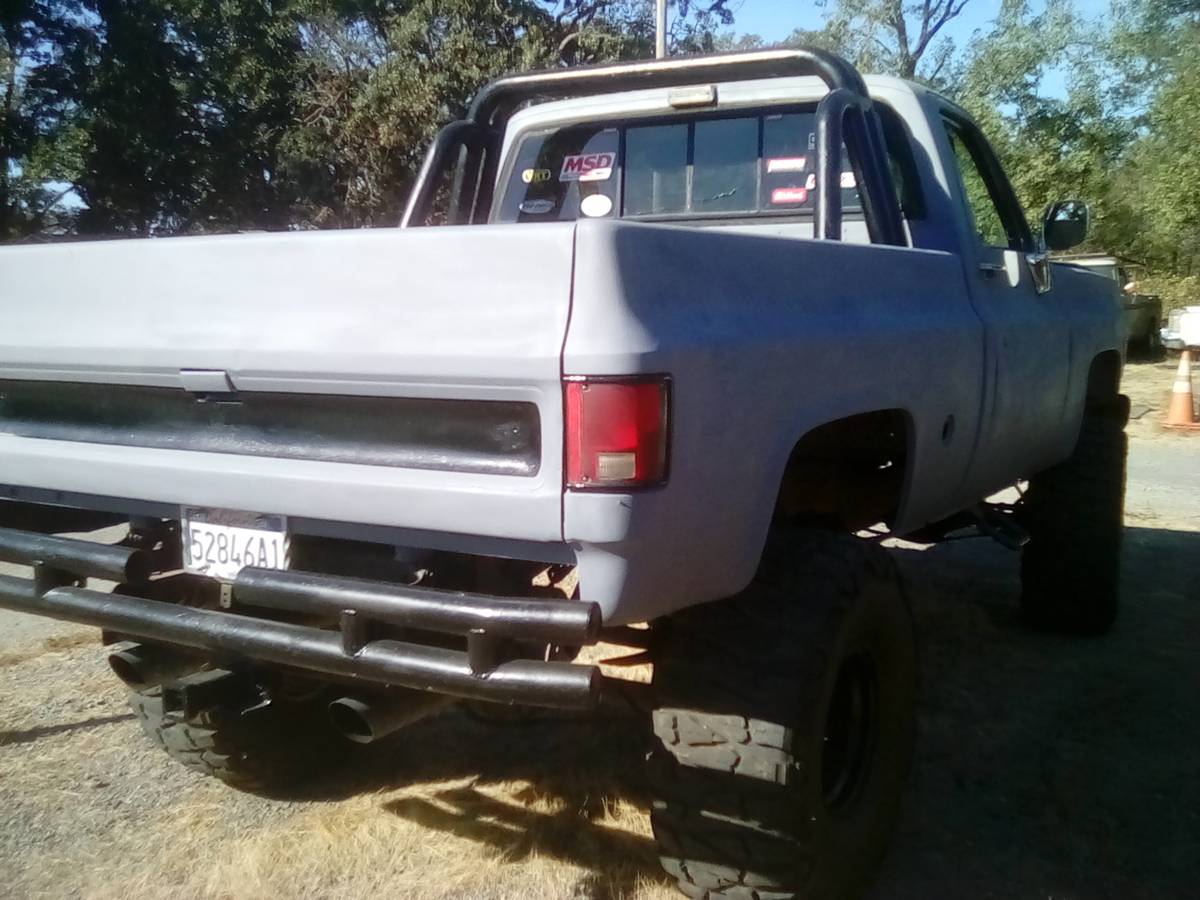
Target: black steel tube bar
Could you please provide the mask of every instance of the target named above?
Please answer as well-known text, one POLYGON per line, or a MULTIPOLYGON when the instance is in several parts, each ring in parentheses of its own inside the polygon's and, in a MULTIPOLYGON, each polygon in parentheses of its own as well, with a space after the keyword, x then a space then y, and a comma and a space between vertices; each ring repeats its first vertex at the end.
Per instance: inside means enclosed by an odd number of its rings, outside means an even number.
MULTIPOLYGON (((439 131, 426 155, 405 208, 400 224, 402 228, 423 226, 439 188, 442 174, 446 169, 452 155, 456 155, 478 135, 480 128, 472 121, 462 120, 449 123, 439 131)), ((459 207, 459 197, 452 195, 449 208, 453 211, 459 207)), ((461 184, 455 184, 455 195, 461 190, 461 184)))
POLYGON ((65 571, 73 575, 93 577, 115 581, 144 581, 151 572, 151 559, 143 550, 9 529, 0 529, 0 561, 28 565, 40 565, 65 571))
POLYGON ((446 164, 471 140, 464 172, 457 173, 451 205, 456 221, 486 222, 498 173, 502 118, 523 101, 710 82, 723 82, 787 76, 817 76, 831 89, 818 111, 818 167, 824 176, 818 189, 815 213, 815 236, 827 239, 841 239, 840 173, 841 137, 846 136, 868 229, 874 242, 902 246, 907 244, 900 208, 886 164, 886 147, 878 117, 874 112, 862 76, 848 61, 820 48, 793 48, 578 67, 506 76, 489 83, 473 98, 466 123, 454 123, 441 131, 427 155, 403 219, 404 228, 424 224, 446 164), (473 125, 476 130, 456 129, 455 125, 473 125))
POLYGON ((357 655, 345 655, 337 632, 142 599, 72 587, 55 588, 39 596, 28 579, 0 576, 0 607, 103 628, 129 636, 352 679, 444 693, 467 698, 580 710, 593 705, 602 679, 597 668, 566 663, 523 660, 504 661, 484 676, 472 674, 464 652, 387 640, 370 642, 357 655))
POLYGON ((418 587, 292 571, 246 568, 236 577, 233 590, 235 600, 249 605, 304 613, 336 616, 349 609, 368 619, 396 625, 462 635, 479 629, 490 637, 509 637, 572 645, 594 644, 602 621, 598 605, 578 601, 530 600, 460 593, 418 587))
POLYGON ((507 106, 532 98, 549 98, 674 86, 702 82, 725 82, 786 76, 817 76, 831 89, 844 88, 865 96, 867 92, 863 78, 852 65, 836 54, 817 48, 778 49, 575 67, 505 76, 488 83, 473 98, 468 114, 468 120, 491 127, 495 113, 507 106))
POLYGON ((818 106, 816 117, 817 151, 817 171, 816 194, 814 205, 814 238, 821 240, 841 240, 842 211, 840 177, 841 173, 841 149, 844 138, 844 116, 829 102, 832 92, 818 106))
POLYGON ((842 211, 840 178, 841 174, 841 147, 847 146, 865 218, 872 242, 903 246, 908 244, 890 170, 883 165, 887 157, 886 145, 878 118, 873 112, 868 97, 840 88, 832 91, 820 101, 816 114, 818 184, 814 212, 815 226, 814 236, 819 239, 841 240, 842 211))

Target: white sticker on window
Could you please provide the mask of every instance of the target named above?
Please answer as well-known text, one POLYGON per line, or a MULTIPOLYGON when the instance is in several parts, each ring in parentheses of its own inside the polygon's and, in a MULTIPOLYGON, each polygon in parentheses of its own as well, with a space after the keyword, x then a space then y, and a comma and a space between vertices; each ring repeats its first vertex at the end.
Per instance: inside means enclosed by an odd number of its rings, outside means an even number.
POLYGON ((840 178, 840 187, 845 189, 854 188, 856 187, 856 180, 853 172, 842 172, 840 178))
POLYGON ((801 156, 797 157, 772 158, 767 160, 767 169, 768 173, 784 172, 796 172, 803 171, 806 166, 806 157, 801 156))
POLYGON ((570 155, 564 158, 560 176, 560 181, 598 181, 610 179, 616 161, 615 153, 606 152, 592 154, 570 155))
POLYGON ((603 194, 592 194, 583 198, 580 203, 580 210, 582 214, 588 217, 600 217, 607 216, 611 211, 613 207, 613 202, 609 197, 603 194))

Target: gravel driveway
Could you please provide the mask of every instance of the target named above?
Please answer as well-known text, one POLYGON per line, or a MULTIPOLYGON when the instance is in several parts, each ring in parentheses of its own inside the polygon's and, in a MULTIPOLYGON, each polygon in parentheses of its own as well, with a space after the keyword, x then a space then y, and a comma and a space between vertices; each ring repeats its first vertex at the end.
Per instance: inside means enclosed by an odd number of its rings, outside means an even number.
MULTIPOLYGON (((90 629, 0 612, 0 895, 7 897, 231 897, 563 898, 676 897, 655 864, 638 772, 643 744, 636 719, 545 717, 521 725, 490 723, 458 710, 420 724, 389 744, 365 749, 350 769, 288 799, 243 795, 183 770, 144 742, 90 629)), ((1161 433, 1155 425, 1173 369, 1165 364, 1131 367, 1126 385, 1141 416, 1132 423, 1123 617, 1110 637, 1073 641, 1030 633, 1016 620, 1016 557, 985 539, 896 552, 910 578, 923 643, 919 752, 903 819, 874 898, 1179 898, 1200 896, 1200 652, 1200 437, 1161 433)))

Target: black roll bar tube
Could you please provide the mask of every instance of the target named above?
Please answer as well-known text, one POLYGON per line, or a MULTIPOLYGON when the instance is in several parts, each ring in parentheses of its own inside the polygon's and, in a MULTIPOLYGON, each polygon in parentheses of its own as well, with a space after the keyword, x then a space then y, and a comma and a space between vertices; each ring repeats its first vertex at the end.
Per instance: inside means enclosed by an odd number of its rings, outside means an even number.
MULTIPOLYGON (((471 167, 470 159, 474 158, 477 167, 479 152, 484 144, 482 130, 471 120, 460 120, 449 123, 439 130, 425 157, 407 202, 399 227, 406 228, 424 226, 439 189, 442 175, 450 164, 456 163, 464 147, 468 150, 467 168, 471 167)), ((456 220, 461 222, 461 200, 464 177, 461 168, 456 176, 451 198, 451 210, 456 220)))
MULTIPOLYGON (((900 210, 886 159, 881 127, 860 73, 842 57, 819 48, 793 48, 578 67, 504 76, 485 85, 471 103, 466 121, 443 128, 428 153, 402 221, 402 228, 424 225, 445 165, 470 141, 479 141, 481 146, 469 148, 469 157, 482 152, 483 160, 468 163, 468 176, 460 181, 451 207, 462 216, 471 208, 470 222, 486 220, 498 171, 504 122, 514 109, 525 101, 558 99, 583 94, 601 94, 649 88, 682 86, 699 82, 725 82, 777 77, 818 76, 838 98, 830 103, 828 95, 818 108, 818 156, 837 171, 832 183, 839 186, 841 142, 830 141, 839 134, 845 136, 863 200, 863 210, 873 242, 906 245, 900 210), (467 202, 473 176, 478 186, 472 204, 467 202), (822 106, 826 110, 822 129, 822 106)), ((840 235, 840 202, 829 203, 838 188, 819 188, 815 234, 833 239, 840 235)))
POLYGON ((907 246, 907 241, 887 159, 886 145, 879 119, 864 96, 838 87, 826 95, 819 104, 816 115, 818 181, 814 215, 814 235, 817 239, 842 240, 841 170, 840 148, 844 144, 861 148, 859 153, 851 152, 850 159, 870 237, 873 243, 907 246))

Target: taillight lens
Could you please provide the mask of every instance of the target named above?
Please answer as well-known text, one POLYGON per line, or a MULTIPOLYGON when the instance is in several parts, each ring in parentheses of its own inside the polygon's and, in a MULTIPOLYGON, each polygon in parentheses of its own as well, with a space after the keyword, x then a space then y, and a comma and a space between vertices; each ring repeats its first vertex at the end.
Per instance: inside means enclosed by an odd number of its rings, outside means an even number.
POLYGON ((669 381, 661 376, 624 379, 571 379, 565 385, 566 435, 566 485, 574 489, 603 489, 647 487, 664 482, 667 471, 669 381))

